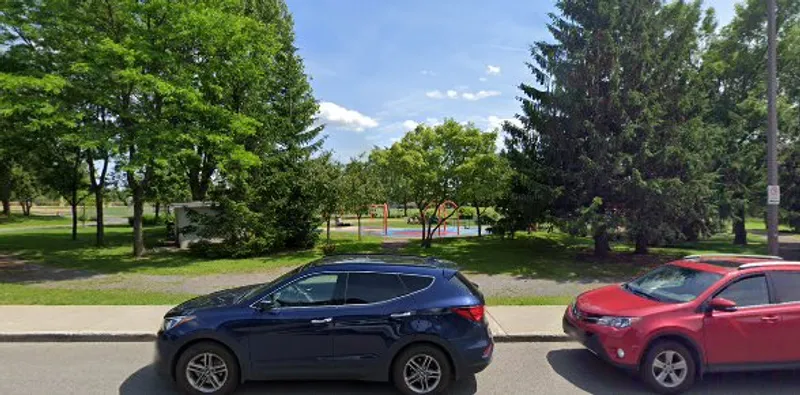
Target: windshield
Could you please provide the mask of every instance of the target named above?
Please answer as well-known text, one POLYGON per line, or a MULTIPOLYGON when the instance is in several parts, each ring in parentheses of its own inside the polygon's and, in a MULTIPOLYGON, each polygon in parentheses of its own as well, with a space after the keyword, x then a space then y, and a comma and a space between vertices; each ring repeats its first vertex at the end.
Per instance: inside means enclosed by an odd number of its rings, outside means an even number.
POLYGON ((624 284, 625 289, 640 296, 660 301, 676 303, 692 301, 711 286, 722 278, 721 274, 703 271, 672 265, 664 265, 642 276, 631 282, 624 284))
POLYGON ((237 299, 237 303, 244 301, 261 294, 275 285, 289 278, 294 276, 298 273, 302 271, 307 265, 302 265, 282 275, 268 283, 255 287, 247 292, 237 299))

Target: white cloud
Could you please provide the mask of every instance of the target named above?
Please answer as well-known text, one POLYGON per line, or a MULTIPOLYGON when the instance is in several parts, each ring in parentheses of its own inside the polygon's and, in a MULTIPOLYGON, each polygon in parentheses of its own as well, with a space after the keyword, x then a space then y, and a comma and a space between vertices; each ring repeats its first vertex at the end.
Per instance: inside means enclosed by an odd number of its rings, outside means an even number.
POLYGON ((436 73, 430 70, 425 70, 427 69, 420 71, 420 74, 428 76, 435 76, 436 74, 436 73))
POLYGON ((325 122, 339 126, 359 132, 369 128, 374 128, 378 126, 377 121, 357 111, 348 109, 340 106, 332 102, 321 102, 319 106, 319 117, 325 122))
POLYGON ((444 97, 444 95, 441 91, 437 90, 433 90, 433 91, 426 92, 426 96, 430 98, 439 99, 444 97))
POLYGON ((471 101, 481 100, 489 97, 498 96, 502 93, 494 90, 483 90, 476 92, 463 92, 459 93, 459 90, 451 89, 444 92, 437 90, 426 92, 427 97, 435 99, 445 99, 443 98, 455 99, 462 98, 471 101))
POLYGON ((522 123, 518 119, 514 118, 502 118, 492 115, 486 119, 488 124, 487 131, 496 131, 497 133, 496 146, 499 152, 504 146, 506 144, 504 143, 505 133, 502 129, 503 123, 507 121, 513 125, 520 127, 522 127, 522 123))
POLYGON ((427 119, 426 117, 425 124, 427 124, 429 126, 435 126, 440 125, 444 123, 443 121, 436 118, 428 117, 427 119))
POLYGON ((480 76, 479 81, 483 82, 487 81, 487 78, 485 77, 481 77, 480 76))
POLYGON ((402 123, 403 128, 407 131, 409 131, 415 129, 418 125, 418 123, 412 120, 407 120, 402 123))
POLYGON ((467 100, 473 101, 500 95, 501 93, 498 91, 486 91, 482 90, 475 93, 467 92, 462 93, 461 97, 467 100))
POLYGON ((507 121, 513 125, 520 127, 522 127, 522 123, 518 119, 514 118, 502 118, 492 115, 487 118, 488 126, 488 130, 493 130, 496 128, 501 128, 504 122, 507 121))
POLYGON ((490 75, 499 75, 501 71, 500 67, 499 66, 487 65, 486 73, 490 75))

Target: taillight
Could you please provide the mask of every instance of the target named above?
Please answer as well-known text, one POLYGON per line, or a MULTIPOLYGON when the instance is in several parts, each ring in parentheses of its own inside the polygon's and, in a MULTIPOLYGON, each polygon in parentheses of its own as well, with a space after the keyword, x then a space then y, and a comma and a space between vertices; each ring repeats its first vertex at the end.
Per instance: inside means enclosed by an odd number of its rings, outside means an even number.
POLYGON ((465 307, 453 308, 452 311, 457 314, 471 321, 478 322, 482 322, 484 315, 484 305, 476 305, 478 306, 465 307))

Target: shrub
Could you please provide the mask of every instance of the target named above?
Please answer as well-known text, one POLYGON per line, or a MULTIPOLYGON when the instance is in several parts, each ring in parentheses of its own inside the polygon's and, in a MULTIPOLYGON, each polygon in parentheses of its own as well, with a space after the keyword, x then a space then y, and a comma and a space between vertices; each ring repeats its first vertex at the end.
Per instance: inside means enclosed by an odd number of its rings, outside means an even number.
POLYGON ((322 252, 326 255, 332 255, 336 250, 336 244, 331 243, 327 243, 322 246, 322 252))
MULTIPOLYGON (((164 225, 168 222, 173 222, 174 218, 170 215, 161 215, 157 218, 152 214, 144 214, 142 218, 142 225, 146 227, 164 225)), ((132 227, 133 225, 133 217, 128 217, 128 225, 132 227)))

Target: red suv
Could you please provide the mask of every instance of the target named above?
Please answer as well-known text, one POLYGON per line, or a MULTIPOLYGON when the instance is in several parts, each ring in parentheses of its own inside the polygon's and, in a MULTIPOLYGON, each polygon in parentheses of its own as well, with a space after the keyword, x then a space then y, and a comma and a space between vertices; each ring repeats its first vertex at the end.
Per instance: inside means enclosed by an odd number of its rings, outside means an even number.
POLYGON ((800 368, 800 262, 783 261, 778 257, 736 255, 691 256, 661 266, 628 283, 603 287, 580 295, 568 308, 563 317, 563 330, 601 358, 617 366, 638 372, 642 380, 658 392, 666 394, 681 393, 706 372, 800 368))

